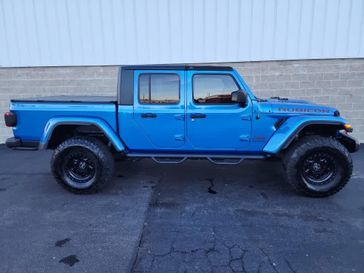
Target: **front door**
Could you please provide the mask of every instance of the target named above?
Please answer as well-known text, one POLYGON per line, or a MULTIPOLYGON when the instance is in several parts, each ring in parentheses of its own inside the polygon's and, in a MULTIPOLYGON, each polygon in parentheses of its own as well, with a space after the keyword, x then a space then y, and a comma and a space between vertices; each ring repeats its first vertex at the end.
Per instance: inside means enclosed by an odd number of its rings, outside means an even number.
POLYGON ((139 127, 139 132, 143 133, 148 144, 144 143, 143 147, 148 147, 148 149, 173 149, 184 145, 185 139, 185 86, 184 82, 185 76, 185 71, 175 70, 162 71, 156 70, 142 70, 140 71, 135 71, 134 78, 134 95, 134 119, 139 127))
POLYGON ((231 101, 231 93, 242 88, 234 78, 233 72, 214 72, 212 75, 211 72, 188 71, 188 101, 186 118, 187 124, 187 134, 188 140, 193 146, 195 150, 213 151, 242 151, 247 149, 250 140, 252 108, 249 98, 247 106, 243 107, 231 101))

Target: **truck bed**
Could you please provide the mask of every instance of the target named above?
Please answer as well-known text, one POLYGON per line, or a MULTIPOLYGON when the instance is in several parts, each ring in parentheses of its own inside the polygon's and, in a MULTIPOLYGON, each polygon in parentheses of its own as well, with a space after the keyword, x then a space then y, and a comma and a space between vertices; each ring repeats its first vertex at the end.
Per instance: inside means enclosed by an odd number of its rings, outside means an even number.
POLYGON ((16 99, 12 99, 11 102, 48 102, 67 103, 111 103, 115 104, 117 102, 117 98, 114 96, 79 96, 61 95, 63 96, 59 96, 37 97, 28 98, 16 99))
POLYGON ((116 132, 118 131, 117 124, 117 109, 118 105, 116 97, 108 96, 52 96, 48 97, 37 97, 21 99, 12 99, 10 105, 10 110, 16 114, 17 118, 17 126, 13 128, 14 136, 24 141, 28 141, 39 142, 49 121, 54 118, 60 117, 67 118, 72 118, 76 117, 80 119, 97 118, 105 122, 116 132))

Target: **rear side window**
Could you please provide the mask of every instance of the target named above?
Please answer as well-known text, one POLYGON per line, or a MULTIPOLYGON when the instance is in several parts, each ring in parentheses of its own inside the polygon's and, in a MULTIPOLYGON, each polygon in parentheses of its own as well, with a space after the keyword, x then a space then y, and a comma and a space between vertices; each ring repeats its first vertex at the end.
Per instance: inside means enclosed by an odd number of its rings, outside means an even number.
POLYGON ((232 76, 227 74, 217 74, 213 75, 209 74, 195 74, 193 77, 193 97, 194 103, 199 104, 230 104, 234 103, 231 99, 231 93, 238 90, 239 88, 232 76))
POLYGON ((180 80, 178 74, 149 74, 146 73, 139 76, 139 102, 142 104, 176 104, 179 102, 180 88, 180 80))

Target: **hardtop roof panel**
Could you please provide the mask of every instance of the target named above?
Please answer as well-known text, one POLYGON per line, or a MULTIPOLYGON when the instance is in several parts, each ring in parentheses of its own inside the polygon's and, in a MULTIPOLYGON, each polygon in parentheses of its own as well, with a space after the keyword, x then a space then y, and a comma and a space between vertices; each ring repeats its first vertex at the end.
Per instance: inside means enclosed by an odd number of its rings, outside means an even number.
POLYGON ((222 71, 232 71, 233 69, 232 67, 228 66, 206 66, 186 65, 131 65, 127 66, 121 66, 122 69, 127 70, 208 70, 217 71, 215 70, 222 71))

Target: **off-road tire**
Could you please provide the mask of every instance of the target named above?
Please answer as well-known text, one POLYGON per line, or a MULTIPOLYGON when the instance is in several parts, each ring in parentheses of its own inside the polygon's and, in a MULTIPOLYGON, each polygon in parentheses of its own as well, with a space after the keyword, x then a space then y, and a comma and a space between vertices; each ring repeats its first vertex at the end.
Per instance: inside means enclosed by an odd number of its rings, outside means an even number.
POLYGON ((352 174, 353 165, 351 157, 347 149, 338 141, 332 137, 324 137, 316 135, 311 136, 307 136, 300 139, 290 147, 283 157, 283 162, 287 180, 288 182, 296 192, 302 195, 313 197, 326 197, 334 194, 341 190, 348 182, 352 174), (319 154, 326 155, 332 162, 334 169, 333 176, 322 184, 319 183, 314 185, 307 183, 307 179, 304 178, 305 175, 303 169, 304 164, 307 162, 309 156, 315 156, 319 154))
POLYGON ((58 184, 59 184, 67 190, 74 193, 94 193, 103 189, 112 178, 114 173, 114 160, 112 154, 106 145, 98 139, 85 136, 76 136, 66 140, 57 147, 54 152, 51 161, 51 169, 54 177, 58 184), (69 172, 65 166, 67 160, 71 161, 70 155, 79 154, 84 155, 87 160, 89 160, 89 164, 92 168, 92 177, 83 184, 75 182, 73 177, 69 175, 69 172))

